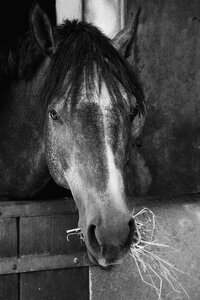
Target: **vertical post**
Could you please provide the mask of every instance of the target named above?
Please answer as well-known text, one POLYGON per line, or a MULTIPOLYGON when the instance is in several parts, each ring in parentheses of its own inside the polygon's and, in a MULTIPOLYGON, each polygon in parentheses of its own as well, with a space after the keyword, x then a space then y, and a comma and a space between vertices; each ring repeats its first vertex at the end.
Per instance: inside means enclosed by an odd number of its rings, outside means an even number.
POLYGON ((119 3, 120 7, 120 29, 122 29, 125 25, 125 0, 120 0, 120 5, 119 3))
POLYGON ((58 25, 62 23, 64 19, 68 19, 70 20, 75 19, 82 20, 82 0, 56 0, 56 7, 57 23, 58 25))
POLYGON ((57 24, 61 24, 65 18, 70 20, 75 19, 86 21, 95 25, 101 29, 105 34, 111 38, 120 30, 124 27, 125 23, 125 6, 126 0, 66 0, 56 0, 56 6, 57 24))
POLYGON ((82 18, 88 22, 93 24, 101 29, 107 36, 111 38, 118 33, 121 28, 123 28, 124 24, 124 0, 87 0, 85 2, 84 17, 82 18))

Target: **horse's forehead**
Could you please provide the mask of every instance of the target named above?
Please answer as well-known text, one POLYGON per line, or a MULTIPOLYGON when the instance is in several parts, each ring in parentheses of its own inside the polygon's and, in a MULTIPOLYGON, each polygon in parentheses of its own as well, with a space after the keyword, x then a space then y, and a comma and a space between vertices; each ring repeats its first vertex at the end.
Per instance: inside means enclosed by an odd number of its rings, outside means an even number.
MULTIPOLYGON (((126 107, 127 95, 123 88, 120 85, 119 88, 120 92, 118 98, 115 95, 116 99, 113 99, 109 90, 104 82, 102 82, 100 89, 97 84, 93 86, 93 90, 91 93, 92 97, 91 95, 88 99, 88 94, 86 90, 83 88, 81 94, 80 101, 78 101, 77 106, 77 110, 91 107, 92 108, 96 107, 100 115, 104 117, 108 117, 106 121, 106 123, 107 123, 117 116, 122 113, 121 107, 122 103, 126 107)), ((126 108, 124 106, 124 112, 126 112, 126 108)), ((88 109, 88 113, 90 114, 90 110, 88 109)))
POLYGON ((120 97, 123 97, 125 99, 113 99, 110 94, 108 89, 105 83, 102 82, 101 89, 94 88, 92 95, 88 100, 87 93, 83 91, 81 98, 76 107, 77 112, 75 115, 75 123, 76 125, 78 121, 79 126, 78 127, 75 125, 75 128, 79 128, 80 132, 87 136, 91 137, 94 134, 96 139, 98 134, 100 139, 109 140, 109 143, 116 146, 117 141, 123 137, 121 136, 125 136, 124 131, 126 128, 125 124, 127 109, 122 110, 122 104, 126 107, 127 95, 122 88, 120 92, 120 97))
MULTIPOLYGON (((103 81, 100 89, 97 84, 97 82, 94 86, 92 101, 90 98, 89 102, 91 102, 95 103, 100 106, 102 110, 109 107, 112 107, 113 102, 107 86, 103 81)), ((127 96, 122 86, 120 85, 119 84, 120 97, 122 97, 125 99, 127 96)), ((87 95, 86 91, 83 88, 83 102, 88 102, 87 95)))
POLYGON ((94 96, 94 102, 98 104, 102 110, 103 110, 109 107, 111 108, 112 104, 111 98, 109 93, 108 89, 104 83, 103 82, 99 95, 96 94, 95 98, 94 96))

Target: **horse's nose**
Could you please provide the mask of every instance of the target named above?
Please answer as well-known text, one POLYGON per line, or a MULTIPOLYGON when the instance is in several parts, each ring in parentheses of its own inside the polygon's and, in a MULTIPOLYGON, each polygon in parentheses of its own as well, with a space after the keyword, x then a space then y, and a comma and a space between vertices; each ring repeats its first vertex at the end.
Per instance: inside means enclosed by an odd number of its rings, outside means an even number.
POLYGON ((87 235, 89 246, 94 257, 98 260, 98 258, 102 258, 106 263, 111 264, 118 260, 127 252, 130 247, 131 243, 133 242, 133 238, 136 233, 136 229, 134 220, 129 217, 129 219, 125 221, 121 222, 118 219, 113 222, 106 222, 102 220, 94 219, 93 220, 88 227, 87 235))

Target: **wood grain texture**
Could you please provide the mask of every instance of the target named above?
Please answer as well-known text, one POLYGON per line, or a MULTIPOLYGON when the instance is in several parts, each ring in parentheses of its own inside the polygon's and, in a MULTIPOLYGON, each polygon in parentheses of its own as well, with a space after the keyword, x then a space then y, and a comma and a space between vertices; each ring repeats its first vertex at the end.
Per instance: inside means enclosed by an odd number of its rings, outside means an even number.
POLYGON ((62 199, 58 199, 47 201, 48 200, 42 201, 43 200, 33 201, 0 201, 0 218, 17 217, 39 216, 51 215, 72 214, 77 214, 77 209, 74 200, 71 198, 64 198, 62 199))
POLYGON ((70 236, 68 242, 66 238, 66 230, 78 227, 78 217, 75 205, 73 199, 62 199, 57 201, 40 201, 0 202, 0 274, 7 274, 5 275, 0 275, 0 300, 17 300, 23 299, 27 300, 36 299, 60 299, 89 299, 88 266, 89 264, 85 247, 78 236, 70 236))
MULTIPOLYGON (((137 42, 132 53, 131 62, 138 72, 146 98, 148 115, 143 131, 138 144, 138 149, 144 160, 143 166, 138 166, 141 170, 145 164, 149 168, 152 178, 152 182, 149 191, 150 195, 169 195, 188 193, 195 193, 200 191, 200 133, 199 123, 200 115, 200 107, 199 103, 200 87, 200 36, 199 32, 200 28, 199 16, 200 12, 200 1, 174 0, 165 1, 127 0, 127 22, 132 19, 139 6, 142 8, 139 24, 137 42)), ((136 176, 133 169, 132 176, 129 180, 131 185, 134 186, 136 176)), ((132 195, 134 195, 134 190, 132 190, 132 195)))
POLYGON ((80 253, 64 255, 44 255, 26 256, 19 258, 11 258, 0 260, 0 275, 5 274, 22 273, 38 271, 51 270, 57 269, 76 268, 85 266, 89 266, 93 265, 89 261, 86 253, 80 253))
POLYGON ((11 275, 0 275, 0 300, 20 300, 18 297, 18 274, 15 274, 11 275))
POLYGON ((67 254, 73 254, 85 251, 85 247, 78 236, 71 236, 68 243, 66 236, 66 230, 78 227, 78 215, 61 215, 59 216, 40 216, 36 217, 20 218, 20 256, 29 255, 44 255, 67 254))
MULTIPOLYGON (((17 220, 12 218, 7 218, 9 219, 0 219, 0 259, 6 257, 10 257, 17 256, 17 220)), ((1 269, 1 265, 0 267, 1 269)))
POLYGON ((21 300, 83 300, 89 300, 89 283, 88 268, 79 268, 77 269, 57 270, 51 271, 37 272, 22 274, 21 277, 21 286, 20 288, 21 300))

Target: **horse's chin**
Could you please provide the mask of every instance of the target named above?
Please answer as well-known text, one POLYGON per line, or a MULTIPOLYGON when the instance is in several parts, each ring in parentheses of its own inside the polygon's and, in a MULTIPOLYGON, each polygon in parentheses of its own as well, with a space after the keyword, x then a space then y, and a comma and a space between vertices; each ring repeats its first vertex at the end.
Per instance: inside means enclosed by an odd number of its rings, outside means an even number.
POLYGON ((103 258, 100 258, 96 259, 89 250, 87 250, 88 256, 90 261, 95 265, 97 265, 105 269, 111 268, 112 266, 117 264, 121 264, 123 260, 123 258, 121 258, 114 262, 110 263, 106 262, 107 261, 103 258))

